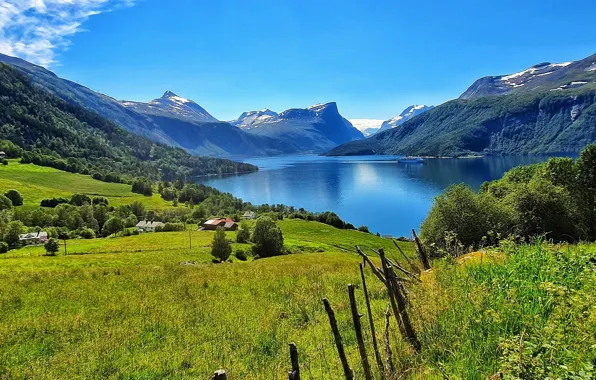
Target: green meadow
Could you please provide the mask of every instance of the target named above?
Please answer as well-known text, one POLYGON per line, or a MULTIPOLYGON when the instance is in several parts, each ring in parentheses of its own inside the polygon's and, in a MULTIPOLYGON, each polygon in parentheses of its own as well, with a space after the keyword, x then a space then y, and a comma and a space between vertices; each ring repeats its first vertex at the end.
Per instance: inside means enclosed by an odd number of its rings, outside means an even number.
MULTIPOLYGON (((152 233, 122 237, 68 240, 56 256, 46 256, 42 246, 29 246, 0 255, 0 379, 54 379, 58 378, 119 379, 208 379, 216 369, 225 369, 230 379, 285 379, 290 366, 288 343, 297 343, 302 379, 342 379, 342 370, 322 299, 327 297, 334 308, 349 362, 357 378, 364 378, 351 316, 347 286, 355 283, 359 312, 366 314, 355 244, 377 260, 370 248, 384 248, 391 258, 408 266, 391 241, 364 232, 337 229, 322 223, 287 218, 277 222, 283 232, 286 255, 263 259, 240 261, 233 255, 238 249, 248 250, 250 245, 233 243, 231 261, 214 265, 210 251, 214 232, 196 230, 196 225, 180 232, 152 233)), ((407 282, 408 311, 423 349, 417 355, 402 338, 392 316, 389 335, 395 369, 394 379, 595 379, 596 354, 596 245, 554 245, 539 241, 524 246, 503 242, 500 246, 455 258, 434 259, 432 268, 417 281, 407 282)), ((131 193, 128 185, 102 183, 85 176, 13 163, 0 167, 0 191, 15 188, 23 193, 26 207, 36 206, 44 198, 82 193, 108 197, 111 205, 125 204, 138 200, 150 207, 163 207, 168 204, 157 196, 145 197, 131 193)), ((378 341, 382 343, 388 297, 385 288, 366 268, 366 275, 378 341)), ((369 360, 376 371, 368 319, 361 318, 369 360)), ((417 261, 413 243, 398 243, 411 260, 417 261)), ((227 232, 228 240, 235 241, 235 233, 227 232)))
POLYGON ((57 197, 64 197, 68 199, 75 193, 85 194, 91 196, 102 196, 108 198, 110 204, 116 206, 141 201, 149 208, 162 208, 168 205, 158 194, 148 197, 138 194, 132 193, 130 185, 103 182, 95 180, 91 176, 66 172, 51 168, 28 164, 21 164, 16 160, 9 160, 9 165, 0 167, 0 192, 3 193, 10 189, 16 189, 24 196, 25 206, 39 206, 42 199, 57 197))

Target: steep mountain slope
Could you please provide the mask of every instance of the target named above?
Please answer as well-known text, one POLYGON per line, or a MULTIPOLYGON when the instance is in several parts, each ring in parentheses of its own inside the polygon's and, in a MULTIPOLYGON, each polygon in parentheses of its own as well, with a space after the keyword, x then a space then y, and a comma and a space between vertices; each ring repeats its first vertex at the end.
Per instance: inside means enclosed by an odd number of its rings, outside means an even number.
POLYGON ((392 119, 385 121, 381 126, 379 132, 387 130, 394 128, 415 117, 429 110, 434 108, 434 106, 420 105, 413 105, 408 107, 401 113, 397 116, 392 119))
POLYGON ((258 126, 259 124, 277 119, 279 115, 275 112, 268 109, 264 109, 259 111, 251 111, 245 112, 237 119, 229 122, 233 125, 243 129, 249 129, 258 126))
POLYGON ((9 65, 0 63, 0 133, 0 139, 8 140, 25 150, 23 157, 23 161, 84 174, 93 174, 95 178, 113 182, 140 176, 156 179, 172 180, 207 174, 233 173, 258 170, 254 166, 226 160, 192 156, 181 149, 154 143, 148 139, 132 134, 106 119, 77 105, 72 104, 44 91, 31 83, 24 75, 9 65))
POLYGON ((578 152, 586 145, 596 141, 596 85, 589 85, 582 88, 542 92, 538 91, 500 96, 492 96, 469 100, 461 99, 451 101, 437 107, 405 123, 400 127, 379 133, 365 140, 345 144, 330 151, 328 155, 392 154, 442 156, 458 156, 472 154, 512 154, 578 152))
POLYGON ((147 103, 128 101, 119 102, 125 107, 138 113, 146 115, 156 115, 184 120, 192 122, 219 122, 203 108, 192 100, 182 98, 170 91, 166 91, 162 97, 151 101, 147 103))
POLYGON ((540 64, 516 74, 483 78, 477 81, 458 99, 443 104, 405 123, 399 128, 379 133, 363 141, 346 144, 332 150, 329 155, 382 154, 400 154, 442 156, 458 156, 470 154, 507 154, 579 152, 585 145, 596 141, 596 54, 579 61, 562 64, 540 64))
POLYGON ((353 127, 351 123, 340 115, 336 103, 326 103, 312 106, 306 109, 290 109, 281 113, 276 117, 271 118, 262 122, 253 124, 247 132, 254 135, 278 139, 298 147, 300 152, 321 153, 343 143, 364 138, 362 133, 353 127))
POLYGON ((158 126, 150 122, 143 116, 124 107, 116 100, 108 96, 93 91, 88 88, 68 80, 57 77, 54 73, 44 68, 30 63, 21 59, 0 54, 0 62, 7 63, 20 71, 28 77, 31 82, 52 94, 70 103, 81 106, 102 116, 112 121, 121 127, 136 134, 152 139, 153 141, 165 143, 170 145, 177 146, 177 144, 164 134, 158 126))
POLYGON ((512 93, 521 93, 539 90, 543 91, 557 89, 576 88, 586 84, 596 82, 596 54, 578 61, 554 64, 548 63, 540 63, 520 72, 503 76, 490 76, 479 79, 468 88, 460 97, 460 99, 472 99, 492 95, 500 95, 512 93))

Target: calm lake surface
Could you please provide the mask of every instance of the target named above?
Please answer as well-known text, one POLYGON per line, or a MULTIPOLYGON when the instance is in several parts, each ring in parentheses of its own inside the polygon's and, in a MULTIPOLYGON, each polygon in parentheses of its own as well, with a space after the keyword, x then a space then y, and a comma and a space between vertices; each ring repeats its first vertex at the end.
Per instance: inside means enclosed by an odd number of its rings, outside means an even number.
POLYGON ((316 212, 333 211, 346 221, 358 226, 367 225, 371 232, 396 236, 410 236, 412 227, 418 229, 430 209, 434 198, 451 184, 466 183, 477 190, 483 182, 500 178, 508 170, 516 166, 542 162, 550 158, 546 156, 510 156, 455 159, 428 159, 425 164, 397 164, 398 157, 384 156, 331 157, 309 156, 284 156, 280 157, 246 159, 242 161, 259 166, 259 172, 243 175, 201 178, 197 181, 232 194, 254 204, 286 204, 316 212))

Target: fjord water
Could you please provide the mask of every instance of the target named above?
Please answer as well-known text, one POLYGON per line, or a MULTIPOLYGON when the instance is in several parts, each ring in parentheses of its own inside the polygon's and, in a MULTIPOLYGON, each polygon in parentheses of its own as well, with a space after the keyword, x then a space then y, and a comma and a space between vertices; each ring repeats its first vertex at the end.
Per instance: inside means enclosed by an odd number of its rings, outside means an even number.
POLYGON ((434 198, 450 185, 462 182, 477 190, 483 182, 500 178, 505 172, 516 166, 542 162, 550 158, 546 156, 496 156, 460 159, 429 159, 423 164, 405 164, 396 162, 399 157, 387 156, 327 157, 315 156, 285 156, 279 157, 247 159, 243 161, 259 166, 259 172, 241 175, 199 178, 199 182, 232 194, 254 204, 285 204, 317 212, 329 210, 338 214, 342 219, 357 226, 367 225, 371 232, 395 236, 410 236, 412 227, 418 229, 430 209, 434 198))

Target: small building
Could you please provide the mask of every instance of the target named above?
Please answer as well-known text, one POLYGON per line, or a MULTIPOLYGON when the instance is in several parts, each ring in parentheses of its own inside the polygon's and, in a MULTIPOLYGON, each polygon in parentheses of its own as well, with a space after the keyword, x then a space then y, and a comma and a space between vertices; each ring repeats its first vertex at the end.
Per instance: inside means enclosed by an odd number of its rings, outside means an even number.
POLYGON ((256 215, 257 214, 253 211, 247 211, 242 215, 242 219, 247 220, 251 220, 255 219, 256 215))
POLYGON ((136 226, 136 230, 139 232, 155 232, 156 228, 158 228, 158 227, 162 228, 166 225, 164 223, 157 221, 140 221, 136 226))
POLYGON ((383 240, 384 239, 387 239, 392 240, 393 238, 393 236, 391 235, 382 235, 383 240))
POLYGON ((1 159, 6 157, 6 153, 4 151, 0 151, 0 159, 1 159))
POLYGON ((216 219, 211 219, 202 224, 199 230, 215 230, 219 227, 223 228, 227 231, 234 231, 238 229, 238 224, 230 218, 220 218, 216 219))
POLYGON ((19 235, 19 239, 22 243, 27 244, 43 244, 47 242, 48 240, 48 233, 46 232, 40 231, 42 232, 34 232, 25 234, 21 234, 19 235))

